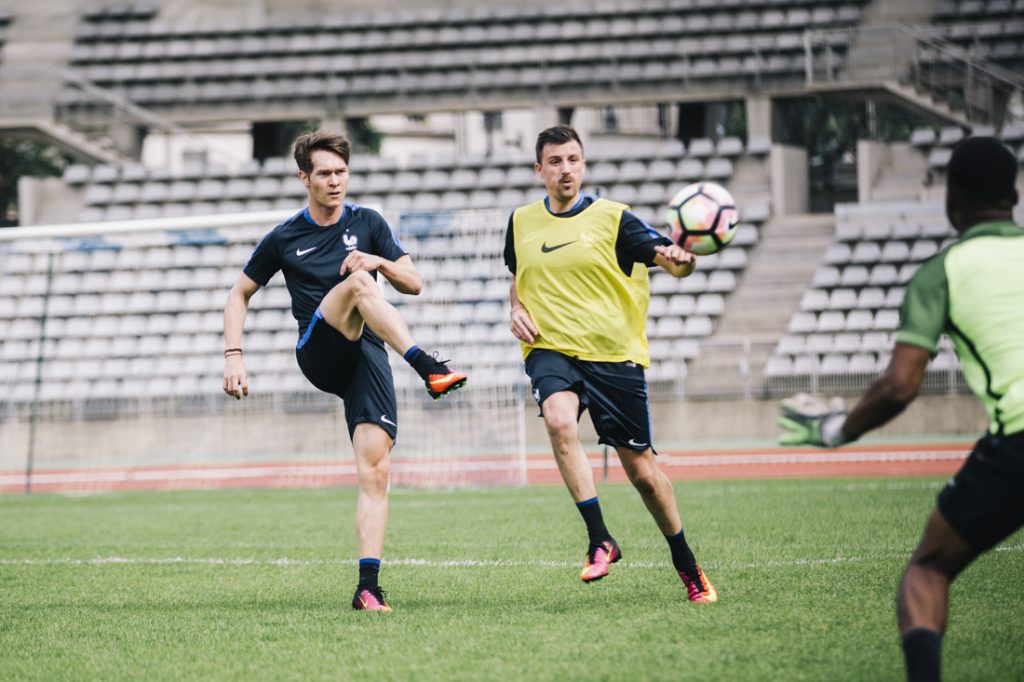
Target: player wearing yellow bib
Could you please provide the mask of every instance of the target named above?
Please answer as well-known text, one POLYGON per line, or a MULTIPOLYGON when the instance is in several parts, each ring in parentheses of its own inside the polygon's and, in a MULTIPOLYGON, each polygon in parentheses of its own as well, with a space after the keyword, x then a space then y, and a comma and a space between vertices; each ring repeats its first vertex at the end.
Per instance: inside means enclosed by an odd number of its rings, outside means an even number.
POLYGON ((588 408, 601 443, 615 447, 624 469, 669 544, 674 565, 692 602, 716 602, 717 592, 703 574, 685 538, 672 486, 654 459, 644 368, 650 365, 645 330, 649 296, 647 268, 656 264, 677 277, 687 276, 695 269, 695 257, 656 232, 619 203, 580 193, 585 166, 581 139, 570 126, 557 126, 540 132, 536 145, 536 171, 548 191, 545 199, 516 209, 509 220, 504 257, 515 279, 510 289, 511 331, 521 341, 527 372, 548 431, 559 471, 588 528, 589 544, 582 580, 588 582, 603 578, 622 553, 604 524, 590 463, 578 438, 578 419, 588 408))
POLYGON ((915 397, 942 332, 952 339, 968 385, 984 404, 991 420, 987 434, 978 441, 965 463, 940 493, 921 540, 906 569, 898 594, 898 620, 909 681, 939 680, 941 639, 946 627, 950 584, 971 562, 1024 525, 1024 266, 1024 230, 1013 222, 1012 211, 1019 198, 1015 187, 1017 164, 1014 154, 993 137, 970 137, 955 146, 948 166, 946 213, 960 238, 921 265, 906 288, 895 345, 889 365, 850 413, 817 409, 801 401, 784 403, 780 424, 789 431, 782 442, 833 447, 855 440, 899 414, 915 397))

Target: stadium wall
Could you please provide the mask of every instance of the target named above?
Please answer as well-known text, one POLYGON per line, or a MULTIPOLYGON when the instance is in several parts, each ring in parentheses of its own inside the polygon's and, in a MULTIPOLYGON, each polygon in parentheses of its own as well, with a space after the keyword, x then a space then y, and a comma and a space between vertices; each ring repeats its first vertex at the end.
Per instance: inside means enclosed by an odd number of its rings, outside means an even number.
POLYGON ((809 204, 808 159, 806 149, 783 145, 772 145, 769 157, 773 211, 778 216, 807 213, 809 204))
MULTIPOLYGON (((650 405, 655 446, 663 449, 721 447, 741 441, 760 444, 773 441, 779 431, 776 422, 779 412, 778 400, 713 400, 687 401, 657 401, 650 405)), ((919 441, 930 439, 942 440, 955 439, 972 440, 978 437, 986 427, 988 419, 981 404, 971 395, 928 395, 920 397, 901 415, 887 426, 872 434, 871 439, 912 439, 919 441)), ((526 442, 528 452, 543 451, 549 447, 542 420, 538 418, 535 405, 527 401, 526 442)), ((587 416, 581 420, 581 439, 586 448, 596 447, 597 437, 587 416)), ((852 400, 848 398, 848 407, 852 407, 852 400)))
MULTIPOLYGON (((294 413, 271 419, 241 411, 211 419, 208 415, 174 416, 143 413, 134 418, 131 430, 138 438, 124 439, 125 420, 40 421, 35 432, 38 468, 74 467, 84 462, 121 466, 212 465, 239 461, 240 457, 252 462, 248 437, 226 438, 226 434, 257 434, 280 445, 279 456, 265 455, 266 460, 316 459, 339 456, 345 459, 353 457, 340 409, 314 413, 294 413), (47 451, 67 451, 67 442, 77 443, 75 461, 48 461, 47 451), (165 443, 176 443, 172 461, 164 455, 145 458, 145 451, 166 452, 165 443), (231 442, 237 443, 238 452, 231 451, 231 442)), ((667 450, 769 445, 777 433, 778 400, 771 400, 654 401, 651 410, 655 446, 667 450)), ((988 419, 978 400, 969 395, 929 395, 920 397, 895 421, 874 434, 871 439, 974 440, 984 431, 988 419)), ((0 450, 9 454, 6 469, 18 470, 29 436, 29 423, 25 420, 0 420, 0 450)), ((534 402, 527 400, 524 410, 526 452, 542 453, 550 451, 548 438, 534 402)), ((597 438, 588 416, 581 419, 581 440, 587 449, 597 448, 597 438)))

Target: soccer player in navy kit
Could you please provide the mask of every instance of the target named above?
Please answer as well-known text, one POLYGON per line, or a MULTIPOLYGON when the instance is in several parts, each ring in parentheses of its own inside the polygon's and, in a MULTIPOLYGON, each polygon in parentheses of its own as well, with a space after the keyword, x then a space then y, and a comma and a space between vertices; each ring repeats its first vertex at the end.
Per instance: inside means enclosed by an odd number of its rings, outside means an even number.
POLYGON ((295 352, 300 369, 317 389, 338 395, 344 402, 346 419, 355 454, 359 487, 356 522, 360 556, 359 581, 352 603, 356 610, 391 611, 377 582, 386 526, 389 454, 396 437, 398 416, 393 380, 384 343, 390 345, 420 374, 434 399, 462 386, 467 378, 418 348, 398 311, 382 296, 375 279, 379 272, 401 293, 418 295, 423 285, 411 260, 382 217, 373 210, 344 202, 348 181, 349 141, 340 134, 320 131, 299 136, 294 145, 299 178, 308 190, 308 206, 269 232, 258 245, 228 297, 225 309, 225 365, 223 391, 239 400, 249 390, 240 342, 250 297, 280 269, 284 274, 300 333, 295 352))

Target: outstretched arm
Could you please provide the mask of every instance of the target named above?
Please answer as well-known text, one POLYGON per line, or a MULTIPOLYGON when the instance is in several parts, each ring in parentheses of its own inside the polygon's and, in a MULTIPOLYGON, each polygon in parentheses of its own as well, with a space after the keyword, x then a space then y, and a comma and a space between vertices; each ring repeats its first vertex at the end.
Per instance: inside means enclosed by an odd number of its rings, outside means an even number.
POLYGON ((240 399, 249 392, 246 371, 242 354, 242 335, 250 298, 261 286, 243 273, 238 279, 228 295, 224 311, 225 364, 223 383, 223 390, 230 396, 240 399))
POLYGON ((404 294, 417 295, 421 292, 423 283, 409 255, 403 255, 394 261, 378 256, 356 250, 349 253, 343 262, 340 272, 342 276, 358 270, 364 270, 368 272, 377 271, 387 279, 397 291, 404 294))
POLYGON ((696 256, 675 244, 667 246, 659 245, 654 247, 655 252, 654 263, 661 267, 675 277, 680 278, 690 275, 696 269, 696 256))
POLYGON ((510 299, 510 317, 511 323, 510 327, 513 334, 517 339, 526 343, 532 344, 539 332, 529 313, 518 298, 517 289, 514 280, 510 287, 509 297, 510 299))
POLYGON ((658 265, 677 278, 685 277, 691 274, 696 266, 696 256, 674 243, 668 238, 660 234, 644 221, 629 211, 623 211, 616 240, 616 253, 620 266, 628 276, 631 272, 631 263, 643 263, 647 265, 658 265))
POLYGON ((888 367, 871 385, 849 414, 842 428, 842 436, 845 441, 857 440, 866 433, 885 424, 903 411, 916 397, 923 380, 925 370, 930 359, 930 353, 922 348, 906 344, 896 343, 888 367))
POLYGON ((784 431, 779 440, 780 444, 836 447, 858 439, 866 433, 886 423, 899 414, 917 395, 930 355, 927 350, 912 345, 897 343, 888 367, 872 384, 851 412, 847 414, 840 399, 833 399, 832 404, 827 406, 820 400, 804 394, 799 394, 782 401, 781 412, 778 422, 784 431))

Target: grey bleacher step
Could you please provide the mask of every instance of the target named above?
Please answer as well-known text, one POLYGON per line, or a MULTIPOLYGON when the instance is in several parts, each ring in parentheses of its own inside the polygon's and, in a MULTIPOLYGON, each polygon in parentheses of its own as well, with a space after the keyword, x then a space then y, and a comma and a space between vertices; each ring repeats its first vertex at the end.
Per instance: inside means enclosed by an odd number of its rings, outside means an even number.
MULTIPOLYGON (((811 215, 786 216, 771 220, 762 227, 759 243, 750 253, 749 261, 736 291, 731 294, 724 313, 711 338, 750 335, 779 337, 784 333, 790 317, 796 308, 827 248, 834 240, 835 224, 833 215, 811 215)), ((702 370, 701 358, 693 363, 691 374, 694 382, 701 382, 704 372, 714 373, 713 365, 702 370)))

